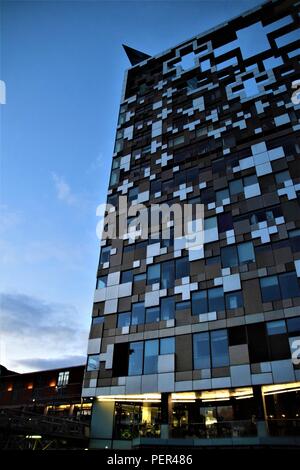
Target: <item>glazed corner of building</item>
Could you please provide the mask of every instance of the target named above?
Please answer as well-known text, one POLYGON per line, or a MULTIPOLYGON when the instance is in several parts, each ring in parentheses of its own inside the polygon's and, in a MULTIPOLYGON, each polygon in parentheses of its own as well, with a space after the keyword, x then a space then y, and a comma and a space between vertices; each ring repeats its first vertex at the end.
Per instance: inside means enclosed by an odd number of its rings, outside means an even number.
MULTIPOLYGON (((299 170, 299 103, 292 101, 293 82, 299 79, 299 48, 293 36, 299 27, 299 1, 270 1, 249 12, 137 64, 126 71, 120 113, 125 115, 118 124, 112 176, 108 196, 130 193, 132 187, 138 187, 138 196, 144 203, 161 202, 160 196, 184 201, 192 195, 205 198, 205 215, 214 225, 205 246, 207 257, 191 258, 187 254, 179 253, 190 261, 190 275, 178 280, 174 289, 166 293, 187 308, 175 312, 174 317, 156 324, 118 326, 119 315, 130 310, 133 304, 145 302, 145 310, 157 306, 156 295, 146 287, 149 266, 165 263, 164 252, 150 244, 140 259, 125 256, 123 250, 126 244, 113 246, 106 261, 101 264, 97 275, 108 283, 95 291, 93 318, 103 318, 103 324, 92 324, 87 356, 99 361, 98 369, 86 369, 83 396, 95 397, 91 437, 109 447, 113 441, 115 404, 119 402, 160 403, 168 393, 173 404, 195 401, 213 402, 254 397, 259 386, 265 399, 275 393, 295 392, 299 389, 300 373, 299 365, 292 361, 293 346, 300 338, 296 325, 300 314, 299 278, 300 274, 299 245, 300 231, 299 208, 300 175, 299 170), (175 352, 166 355, 158 353, 157 369, 154 374, 116 375, 114 367, 126 344, 154 340, 160 341, 164 338, 175 338, 175 352), (195 341, 206 332, 211 352, 216 332, 225 331, 228 343, 228 362, 221 366, 196 367, 195 341), (144 155, 137 147, 136 133, 145 126, 140 112, 141 129, 135 128, 138 107, 148 107, 147 124, 150 130, 150 140, 144 155), (122 283, 122 272, 131 270, 133 276, 143 274, 146 278, 144 289, 136 289, 132 280, 122 283), (174 180, 172 189, 168 188, 157 198, 151 195, 153 180, 162 180, 162 186, 169 178, 174 180), (223 308, 210 309, 210 291, 222 288, 223 308), (197 291, 206 292, 207 310, 198 314, 194 311, 197 291), (196 184, 189 180, 188 171, 194 169, 205 176, 196 184), (139 163, 147 165, 144 175, 135 176, 133 170, 139 163), (239 264, 227 265, 226 254, 231 249, 239 264), (249 45, 249 30, 255 25, 256 40, 249 45), (245 262, 241 262, 246 245, 253 255, 245 262), (236 308, 230 308, 230 298, 235 295, 236 308), (186 175, 186 183, 181 183, 179 173, 186 175), (193 60, 186 67, 185 60, 190 54, 193 60), (267 39, 264 45, 260 35, 263 30, 267 39), (177 129, 171 122, 181 118, 177 129), (276 287, 271 293, 268 282, 276 287), (247 28, 248 44, 243 35, 247 28)), ((165 298, 165 290, 160 288, 158 304, 165 298)), ((101 243, 102 248, 108 248, 109 244, 101 243)), ((137 138, 144 138, 142 130, 137 138)))

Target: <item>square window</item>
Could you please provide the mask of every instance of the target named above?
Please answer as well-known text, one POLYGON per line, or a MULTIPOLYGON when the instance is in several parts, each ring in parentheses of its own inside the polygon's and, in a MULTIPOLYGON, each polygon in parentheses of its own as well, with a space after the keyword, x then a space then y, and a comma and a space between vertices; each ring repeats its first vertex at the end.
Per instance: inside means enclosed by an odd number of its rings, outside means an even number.
POLYGON ((128 195, 128 201, 131 202, 135 199, 136 199, 139 193, 139 189, 138 187, 134 187, 130 189, 129 188, 128 195))
POLYGON ((92 321, 92 324, 95 325, 103 324, 104 322, 104 316, 97 316, 99 317, 94 317, 92 321))
POLYGON ((219 229, 220 233, 233 229, 233 222, 231 213, 224 213, 218 215, 218 221, 219 229))
POLYGON ((129 270, 121 272, 121 283, 125 283, 132 282, 133 278, 133 272, 132 270, 129 270))
POLYGON ((286 333, 286 325, 284 320, 277 320, 279 321, 274 321, 268 322, 266 323, 267 331, 267 332, 269 336, 274 335, 286 333))
POLYGON ((227 189, 222 189, 224 190, 217 191, 216 194, 216 202, 217 206, 222 206, 226 200, 228 200, 230 196, 229 195, 229 190, 227 189))
POLYGON ((231 310, 243 307, 243 299, 242 292, 236 292, 232 293, 229 293, 225 294, 225 298, 226 308, 227 310, 231 310))
POLYGON ((227 246, 223 248, 221 248, 221 254, 222 266, 223 268, 236 266, 239 264, 236 246, 227 246))
POLYGON ((89 355, 88 358, 87 367, 87 371, 91 371, 98 370, 99 366, 99 355, 89 355))
POLYGON ((170 338, 166 338, 160 339, 160 353, 161 355, 170 354, 174 354, 175 352, 175 337, 168 337, 170 338))
POLYGON ((264 277, 260 279, 260 284, 262 297, 262 301, 265 302, 269 302, 273 301, 280 300, 281 297, 279 288, 278 277, 276 276, 272 276, 268 277, 264 277))
POLYGON ((297 317, 293 318, 287 319, 287 328, 289 333, 300 335, 300 317, 297 317))
POLYGON ((107 276, 101 276, 103 277, 98 277, 97 279, 97 283, 96 288, 99 289, 103 288, 107 286, 107 276))
POLYGON ((140 273, 142 274, 138 274, 134 276, 134 282, 141 282, 146 280, 146 273, 140 273))
POLYGON ((242 193, 244 189, 242 179, 236 179, 238 180, 234 180, 229 183, 230 194, 233 195, 242 193))
POLYGON ((239 244, 237 248, 238 250, 238 255, 240 264, 241 264, 249 262, 254 262, 255 260, 255 256, 254 252, 253 243, 251 242, 247 242, 245 243, 239 244))
POLYGON ((284 184, 284 182, 289 180, 291 179, 290 175, 288 171, 284 171, 277 173, 274 175, 277 184, 284 184))
POLYGON ((282 299, 299 297, 300 295, 299 281, 295 272, 287 272, 289 273, 282 274, 277 277, 279 277, 279 281, 282 297, 282 299))
POLYGON ((153 307, 151 308, 147 308, 146 311, 146 323, 155 323, 160 321, 160 309, 157 307, 153 307))
POLYGON ((118 328, 127 327, 125 326, 130 326, 131 318, 131 312, 126 312, 124 313, 120 313, 118 316, 118 328))
POLYGON ((297 230, 290 231, 288 235, 289 235, 290 243, 291 247, 293 252, 297 252, 300 251, 300 229, 295 229, 297 230))
POLYGON ((181 302, 177 302, 176 305, 176 311, 181 310, 186 310, 190 309, 190 301, 185 301, 181 302))
POLYGON ((238 326, 229 328, 228 330, 228 334, 229 346, 233 346, 237 345, 246 344, 247 342, 246 329, 244 325, 242 326, 238 326))

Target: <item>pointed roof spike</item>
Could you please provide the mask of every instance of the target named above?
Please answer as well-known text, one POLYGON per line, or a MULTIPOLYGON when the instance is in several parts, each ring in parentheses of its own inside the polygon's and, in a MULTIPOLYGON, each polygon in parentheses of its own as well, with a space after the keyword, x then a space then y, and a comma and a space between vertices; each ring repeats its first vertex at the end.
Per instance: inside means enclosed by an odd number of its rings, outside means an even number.
POLYGON ((136 65, 141 62, 151 57, 151 56, 142 52, 132 48, 124 44, 122 45, 130 62, 132 66, 136 65))

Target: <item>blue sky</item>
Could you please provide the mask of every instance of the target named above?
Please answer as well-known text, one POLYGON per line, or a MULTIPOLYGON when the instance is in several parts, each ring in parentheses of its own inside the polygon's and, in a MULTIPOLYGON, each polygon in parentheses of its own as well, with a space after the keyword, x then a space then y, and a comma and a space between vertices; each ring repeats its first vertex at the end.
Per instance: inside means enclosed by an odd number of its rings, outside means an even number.
POLYGON ((0 228, 1 272, 0 276, 1 304, 0 363, 17 371, 26 371, 84 362, 99 252, 99 242, 96 236, 96 206, 105 200, 124 70, 130 65, 120 44, 124 43, 152 55, 160 52, 260 4, 255 0, 165 1, 1 1, 1 40, 1 78, 6 83, 7 103, 1 107, 1 221, 0 228))

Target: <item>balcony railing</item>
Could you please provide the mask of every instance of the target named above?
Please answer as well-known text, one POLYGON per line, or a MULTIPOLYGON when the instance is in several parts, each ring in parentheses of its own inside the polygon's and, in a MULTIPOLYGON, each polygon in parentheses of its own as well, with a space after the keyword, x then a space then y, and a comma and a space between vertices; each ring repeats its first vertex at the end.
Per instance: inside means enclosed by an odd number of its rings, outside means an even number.
POLYGON ((300 436, 300 419, 272 419, 268 420, 268 425, 269 435, 274 436, 278 436, 282 437, 287 436, 300 436))
POLYGON ((222 421, 211 424, 197 423, 189 423, 183 426, 177 427, 173 426, 171 429, 171 438, 194 438, 207 439, 224 438, 243 437, 256 436, 257 432, 256 425, 250 420, 243 420, 241 421, 222 421))
POLYGON ((117 439, 131 440, 138 437, 156 438, 160 438, 160 424, 119 424, 115 426, 114 434, 114 438, 117 439))

